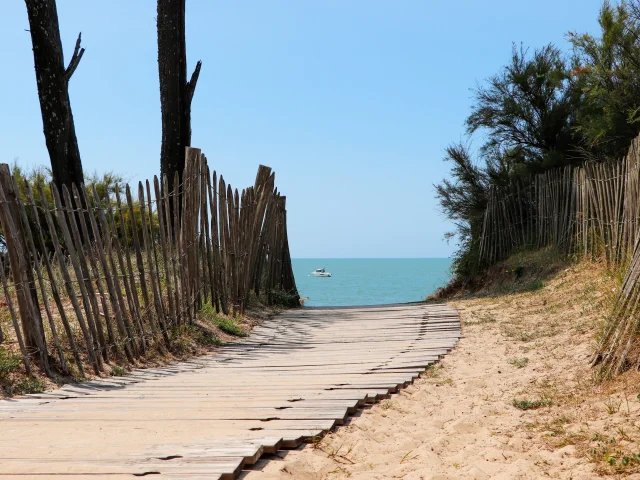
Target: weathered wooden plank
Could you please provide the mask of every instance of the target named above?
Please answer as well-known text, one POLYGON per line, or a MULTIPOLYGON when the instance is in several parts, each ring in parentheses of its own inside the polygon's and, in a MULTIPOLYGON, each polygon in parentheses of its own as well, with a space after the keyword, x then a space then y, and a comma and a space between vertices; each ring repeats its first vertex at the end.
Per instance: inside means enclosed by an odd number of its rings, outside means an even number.
MULTIPOLYGON (((105 361, 109 362, 109 355, 108 350, 113 350, 117 355, 120 349, 117 344, 107 298, 101 277, 100 270, 97 263, 95 254, 88 248, 87 254, 91 267, 91 272, 96 283, 96 287, 100 298, 102 309, 102 315, 104 318, 107 331, 107 338, 109 343, 109 347, 105 352, 105 361)), ((86 215, 78 215, 83 238, 89 239, 93 238, 88 229, 86 221, 86 217, 93 214, 88 206, 86 215)), ((74 185, 72 186, 75 208, 78 210, 83 209, 83 205, 78 188, 74 185)))
POLYGON ((25 346, 36 353, 38 362, 48 374, 49 372, 48 355, 40 309, 38 307, 38 298, 30 262, 28 248, 25 241, 25 234, 20 219, 17 203, 18 192, 14 189, 13 180, 7 164, 0 164, 0 222, 3 228, 4 237, 8 252, 10 266, 15 286, 15 290, 22 327, 22 333, 25 346))
MULTIPOLYGON (((84 378, 84 371, 82 363, 72 330, 63 305, 61 296, 57 285, 52 263, 49 255, 42 255, 49 279, 51 292, 57 307, 59 315, 75 360, 80 376, 84 378)), ((34 199, 33 194, 28 182, 25 182, 25 189, 28 200, 32 208, 32 216, 34 220, 36 230, 38 233, 37 239, 42 253, 47 251, 44 237, 44 233, 41 224, 37 207, 34 199)), ((17 331, 18 335, 21 332, 17 331)))
MULTIPOLYGON (((96 293, 92 283, 87 261, 85 257, 83 244, 76 220, 76 214, 72 209, 73 204, 68 189, 63 184, 64 207, 59 199, 59 193, 56 188, 52 188, 55 202, 59 217, 59 222, 67 243, 71 259, 75 270, 79 264, 80 270, 76 270, 76 278, 81 288, 83 304, 94 343, 94 348, 102 352, 104 361, 109 361, 108 351, 104 334, 99 318, 99 312, 96 293), (72 235, 67 239, 69 231, 72 235)), ((77 216, 84 216, 84 212, 80 209, 77 216)))
POLYGON ((336 310, 329 309, 289 312, 256 329, 255 338, 220 348, 218 355, 209 355, 188 363, 131 372, 127 377, 99 380, 66 387, 17 402, 0 403, 0 421, 4 428, 22 431, 18 438, 0 438, 4 469, 11 473, 40 475, 78 473, 122 473, 139 474, 156 471, 163 475, 220 475, 230 479, 238 475, 242 466, 256 461, 267 448, 295 447, 305 439, 342 424, 347 416, 368 403, 375 402, 411 383, 427 365, 440 357, 431 352, 444 352, 455 346, 459 326, 451 309, 438 306, 415 305, 410 307, 385 307, 336 310), (292 339, 279 345, 269 344, 279 329, 289 329, 292 339), (33 438, 65 439, 41 448, 33 448, 33 438), (337 344, 335 340, 344 340, 345 333, 356 341, 359 334, 363 342, 337 344), (391 333, 395 334, 387 341, 377 341, 391 333), (56 432, 49 438, 42 432, 56 432), (396 322, 401 327, 394 333, 396 322))
MULTIPOLYGON (((94 207, 90 210, 88 215, 98 256, 107 288, 109 299, 116 319, 116 323, 125 354, 130 363, 134 361, 132 349, 128 337, 126 325, 124 319, 126 312, 122 311, 120 302, 118 300, 116 290, 119 289, 119 283, 116 283, 111 273, 110 266, 106 259, 108 255, 112 261, 111 255, 110 242, 107 235, 108 231, 104 231, 106 244, 103 243, 102 234, 98 226, 96 215, 99 207, 97 202, 94 207)), ((86 205, 91 205, 89 194, 84 185, 80 189, 86 205)))
MULTIPOLYGON (((66 361, 60 340, 57 332, 57 328, 51 311, 44 281, 41 270, 41 266, 38 253, 33 239, 33 235, 30 223, 28 219, 26 209, 23 201, 21 195, 16 195, 17 202, 27 243, 32 260, 34 264, 40 290, 47 317, 58 355, 61 370, 65 373, 69 373, 66 361)), ((15 192, 19 192, 19 186, 16 179, 12 178, 15 192)), ((0 327, 0 342, 2 342, 2 332, 0 327)))
MULTIPOLYGON (((143 187, 141 182, 139 182, 138 193, 138 197, 140 208, 140 213, 144 248, 147 258, 147 262, 150 274, 151 289, 153 294, 153 300, 160 331, 167 347, 171 344, 168 335, 166 321, 166 313, 163 307, 162 298, 162 292, 159 284, 160 280, 159 274, 156 269, 157 265, 155 254, 155 244, 152 245, 149 232, 151 231, 151 238, 153 238, 153 217, 149 217, 149 225, 147 228, 146 211, 145 213, 146 206, 143 187)), ((147 182, 147 189, 149 184, 147 182)))
MULTIPOLYGON (((57 235, 55 225, 50 211, 45 207, 45 216, 53 242, 55 250, 63 277, 67 293, 71 300, 76 317, 80 326, 87 350, 94 369, 95 373, 100 373, 102 366, 102 362, 100 357, 96 355, 96 348, 94 348, 93 341, 81 310, 67 266, 64 255, 62 254, 60 241, 57 235)), ((41 183, 38 187, 42 205, 46 205, 46 198, 41 183)))

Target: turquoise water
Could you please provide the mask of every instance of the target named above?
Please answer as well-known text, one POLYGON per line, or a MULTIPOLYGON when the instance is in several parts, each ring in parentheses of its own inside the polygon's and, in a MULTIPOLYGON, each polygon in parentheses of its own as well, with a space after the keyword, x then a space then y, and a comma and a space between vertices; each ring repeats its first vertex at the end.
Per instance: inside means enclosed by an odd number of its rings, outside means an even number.
POLYGON ((450 278, 451 259, 443 258, 424 258, 422 259, 293 259, 293 266, 296 283, 301 297, 310 297, 305 302, 305 306, 332 306, 369 305, 407 302, 424 300, 426 296, 445 284, 450 278), (316 268, 324 268, 333 275, 329 278, 318 278, 310 275, 316 268))

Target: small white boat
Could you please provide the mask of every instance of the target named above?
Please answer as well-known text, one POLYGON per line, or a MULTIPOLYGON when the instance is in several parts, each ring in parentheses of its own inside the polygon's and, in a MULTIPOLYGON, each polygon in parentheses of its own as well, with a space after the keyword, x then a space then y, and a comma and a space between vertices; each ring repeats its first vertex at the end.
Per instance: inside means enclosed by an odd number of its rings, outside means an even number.
POLYGON ((316 269, 311 275, 317 277, 329 277, 333 276, 330 274, 332 273, 326 272, 324 268, 320 269, 316 269))

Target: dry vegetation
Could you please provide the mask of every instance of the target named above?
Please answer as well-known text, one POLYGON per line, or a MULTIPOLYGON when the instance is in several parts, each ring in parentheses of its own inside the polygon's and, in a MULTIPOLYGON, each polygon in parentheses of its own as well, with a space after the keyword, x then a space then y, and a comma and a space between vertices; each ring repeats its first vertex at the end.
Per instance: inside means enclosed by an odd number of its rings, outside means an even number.
POLYGON ((549 250, 517 255, 496 266, 475 294, 461 294, 449 301, 460 311, 464 337, 455 351, 399 395, 366 411, 348 426, 299 451, 294 451, 246 477, 251 480, 277 478, 314 479, 361 478, 449 479, 540 478, 589 479, 603 476, 640 479, 640 373, 628 372, 614 380, 602 381, 589 363, 607 315, 611 311, 620 285, 620 275, 608 271, 602 264, 588 262, 572 263, 549 250))

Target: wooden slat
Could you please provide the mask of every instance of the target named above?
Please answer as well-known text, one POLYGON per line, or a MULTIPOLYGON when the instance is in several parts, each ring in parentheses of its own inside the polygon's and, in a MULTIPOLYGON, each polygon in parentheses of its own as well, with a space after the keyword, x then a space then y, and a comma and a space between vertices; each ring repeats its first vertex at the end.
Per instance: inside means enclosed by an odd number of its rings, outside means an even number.
MULTIPOLYGON (((305 309, 283 313, 257 328, 247 340, 223 347, 215 354, 164 367, 134 371, 125 377, 98 379, 21 399, 0 403, 0 430, 21 434, 0 436, 0 463, 7 474, 64 476, 71 474, 141 474, 154 471, 164 477, 173 475, 236 478, 244 466, 254 463, 264 452, 296 447, 304 440, 343 424, 347 417, 366 405, 384 398, 413 381, 422 371, 455 345, 459 337, 459 324, 456 312, 447 306, 415 304, 365 308, 325 309, 305 309), (354 343, 339 343, 347 336, 354 343)), ((227 213, 235 215, 235 206, 227 213)))

